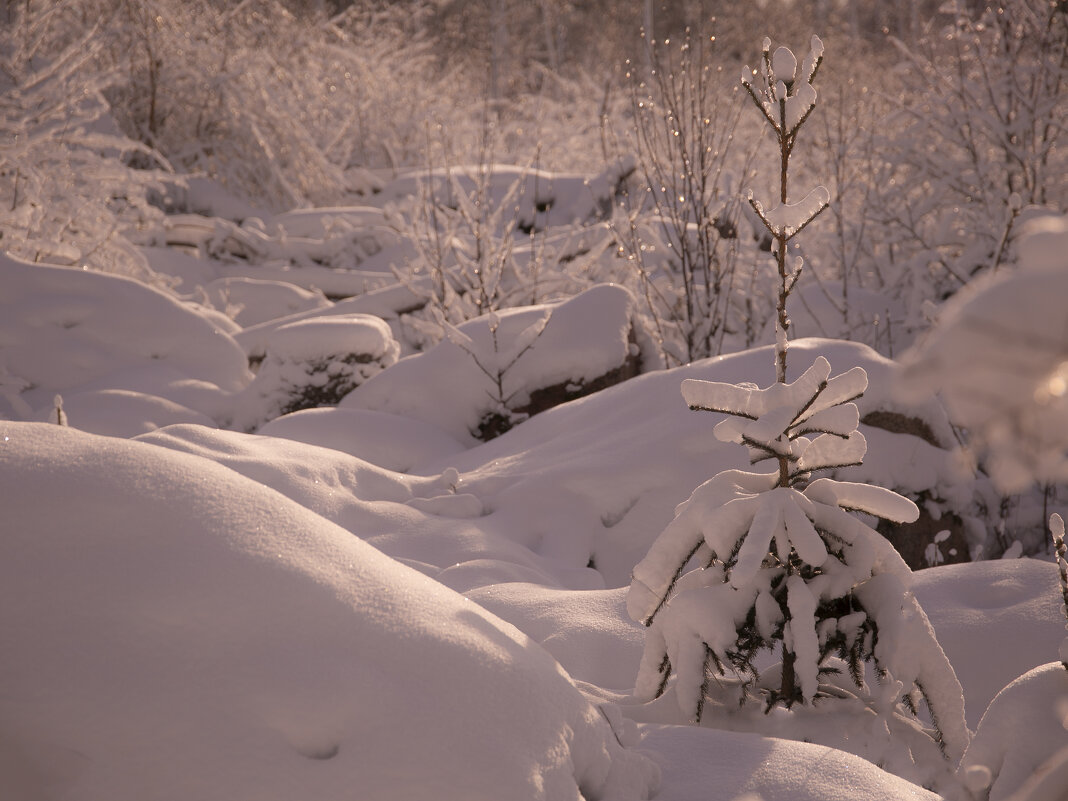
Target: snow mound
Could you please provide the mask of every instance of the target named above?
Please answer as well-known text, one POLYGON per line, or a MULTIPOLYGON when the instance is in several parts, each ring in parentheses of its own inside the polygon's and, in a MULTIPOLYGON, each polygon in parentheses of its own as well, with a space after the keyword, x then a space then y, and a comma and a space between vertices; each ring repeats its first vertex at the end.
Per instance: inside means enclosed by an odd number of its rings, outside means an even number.
POLYGON ((905 780, 884 771, 868 761, 833 748, 745 733, 683 727, 649 725, 641 745, 654 753, 665 777, 656 801, 688 801, 711 798, 739 801, 871 801, 936 801, 941 797, 905 780))
POLYGON ((943 566, 914 573, 912 589, 928 616, 943 649, 953 665, 964 689, 968 724, 973 727, 979 724, 981 715, 998 692, 1015 678, 1055 657, 1057 646, 1064 633, 1064 616, 1060 609, 1061 599, 1057 569, 1052 563, 1028 558, 943 566))
POLYGON ((70 391, 124 370, 168 367, 188 378, 208 382, 228 392, 239 391, 250 379, 244 351, 226 332, 173 297, 131 279, 99 272, 26 263, 0 254, 0 348, 0 390, 18 417, 29 418, 27 411, 51 403, 54 393, 70 391))
POLYGON ((624 603, 625 589, 567 591, 517 581, 469 589, 465 595, 535 639, 555 657, 574 679, 587 682, 598 687, 626 691, 633 685, 636 667, 641 654, 644 629, 626 616, 624 603))
POLYGON ((1060 661, 1036 667, 1013 681, 996 696, 985 713, 961 766, 964 772, 989 778, 989 785, 976 796, 983 801, 999 801, 1008 798, 1032 776, 1042 772, 1043 763, 1059 752, 1068 748, 1068 671, 1060 661))
POLYGON ((72 799, 302 798, 523 799, 646 798, 654 788, 657 770, 645 757, 622 747, 609 719, 619 716, 588 703, 549 654, 509 625, 279 494, 206 460, 139 442, 99 437, 44 423, 2 423, 0 427, 0 505, 5 511, 5 535, 0 546, 0 628, 6 633, 0 664, 6 687, 0 705, 5 751, 18 755, 13 770, 0 771, 0 796, 15 799, 58 795, 72 799))
POLYGON ((246 327, 293 314, 326 308, 332 305, 321 292, 306 290, 289 283, 243 277, 225 277, 209 282, 203 288, 206 298, 214 308, 225 313, 241 326, 246 327))
POLYGON ((410 472, 416 465, 435 459, 442 459, 464 450, 466 446, 453 437, 430 424, 386 412, 355 409, 326 407, 299 411, 271 420, 256 431, 261 435, 293 440, 341 451, 393 471, 410 472))
MULTIPOLYGON (((69 425, 86 432, 108 436, 123 437, 133 437, 166 426, 186 423, 214 426, 214 421, 206 415, 191 408, 159 396, 122 389, 104 389, 84 391, 62 396, 63 408, 69 425)), ((40 421, 55 422, 56 411, 53 403, 37 411, 36 420, 40 421)))

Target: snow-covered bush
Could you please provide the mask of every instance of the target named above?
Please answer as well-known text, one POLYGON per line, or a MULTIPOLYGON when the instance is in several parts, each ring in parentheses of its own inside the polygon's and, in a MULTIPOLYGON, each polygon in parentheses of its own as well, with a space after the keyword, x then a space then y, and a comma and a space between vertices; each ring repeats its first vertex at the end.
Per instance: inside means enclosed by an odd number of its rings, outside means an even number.
MULTIPOLYGON (((415 163, 422 151, 424 121, 429 117, 445 120, 462 129, 465 112, 450 100, 464 82, 457 69, 435 64, 420 28, 402 22, 408 9, 380 9, 373 28, 366 27, 357 7, 331 17, 299 11, 283 0, 250 0, 226 5, 210 0, 33 0, 24 4, 35 25, 51 19, 57 32, 89 31, 83 51, 87 76, 106 74, 112 78, 104 92, 124 133, 164 154, 180 170, 207 174, 260 205, 275 208, 334 203, 350 194, 372 194, 381 184, 373 169, 415 163)), ((44 42, 66 44, 58 32, 44 42)))
POLYGON ((0 249, 27 261, 80 266, 155 280, 143 256, 127 239, 137 228, 154 223, 160 214, 146 201, 146 191, 163 174, 162 161, 148 148, 125 137, 116 126, 104 94, 117 78, 114 72, 92 68, 100 49, 94 39, 102 25, 73 36, 64 24, 62 5, 47 13, 29 3, 9 6, 8 19, 0 28, 0 204, 0 249), (132 169, 125 161, 137 157, 162 168, 156 171, 132 169))
POLYGON ((904 687, 906 703, 914 713, 922 699, 931 711, 936 737, 951 760, 959 759, 968 741, 959 686, 923 612, 907 589, 911 572, 884 538, 848 512, 862 511, 896 521, 914 520, 918 510, 913 503, 883 488, 811 477, 812 472, 862 460, 866 441, 856 430, 859 412, 850 401, 866 388, 866 375, 860 367, 829 379, 830 365, 822 356, 796 381, 763 389, 689 379, 682 386, 689 407, 734 415, 716 426, 716 438, 746 444, 754 463, 773 457, 782 469, 769 473, 724 471, 698 488, 635 569, 627 603, 630 616, 650 626, 635 693, 646 700, 662 695, 673 672, 677 674, 675 693, 681 708, 698 721, 707 697, 743 702, 751 689, 759 686, 770 704, 808 702, 830 693, 820 680, 835 671, 831 657, 843 659, 861 697, 869 696, 863 662, 874 662, 881 689, 872 696, 886 710, 894 709, 904 687), (754 659, 760 651, 777 648, 782 656, 779 688, 761 686, 754 659), (737 689, 717 695, 713 682, 737 689))
POLYGON ((394 211, 396 229, 409 235, 419 255, 402 279, 414 282, 422 278, 429 291, 428 306, 448 323, 458 323, 506 308, 538 302, 537 272, 516 269, 517 237, 523 206, 536 207, 538 199, 524 197, 529 187, 525 172, 513 175, 494 169, 492 158, 498 134, 493 120, 484 121, 479 162, 468 170, 452 168, 446 146, 446 165, 440 170, 430 169, 417 187, 417 194, 394 211))
POLYGON ((921 311, 924 300, 939 300, 954 293, 981 272, 995 270, 1007 260, 1009 243, 1023 207, 1034 204, 1063 209, 1068 197, 1065 191, 1065 137, 1068 114, 1063 98, 1068 88, 1068 19, 1061 4, 1044 0, 1009 0, 990 5, 953 1, 942 5, 942 15, 932 19, 919 42, 898 42, 901 89, 896 111, 883 121, 871 178, 873 194, 865 222, 873 265, 907 306, 910 329, 926 327, 921 311))
MULTIPOLYGON (((665 362, 671 366, 722 353, 729 333, 760 331, 739 292, 746 282, 738 275, 743 257, 752 249, 752 237, 740 231, 741 177, 754 148, 736 144, 741 104, 716 100, 725 88, 713 56, 717 56, 715 37, 687 31, 679 43, 648 40, 643 32, 646 58, 627 61, 633 146, 637 155, 636 179, 612 223, 621 247, 633 269, 637 296, 643 298, 659 336, 665 362), (736 172, 734 161, 743 162, 736 172)), ((751 335, 743 345, 754 343, 751 335)))
POLYGON ((396 362, 400 352, 400 346, 394 339, 387 323, 373 315, 351 314, 312 318, 282 325, 270 333, 266 342, 266 354, 254 380, 237 398, 234 424, 245 430, 252 430, 262 423, 285 414, 305 409, 335 405, 356 387, 396 362))

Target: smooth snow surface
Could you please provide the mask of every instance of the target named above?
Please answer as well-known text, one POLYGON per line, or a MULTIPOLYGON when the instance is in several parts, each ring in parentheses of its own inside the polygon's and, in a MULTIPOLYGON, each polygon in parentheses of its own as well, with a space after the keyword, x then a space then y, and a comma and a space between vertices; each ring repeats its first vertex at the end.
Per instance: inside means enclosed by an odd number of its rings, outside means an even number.
POLYGON ((737 732, 650 725, 641 744, 654 753, 662 769, 663 785, 656 801, 693 801, 710 798, 728 801, 876 801, 935 801, 939 796, 885 772, 870 763, 836 749, 737 732))
POLYGON ((186 380, 195 380, 214 387, 216 392, 238 390, 250 380, 244 352, 226 332, 169 295, 131 279, 79 269, 30 264, 0 254, 0 342, 3 346, 0 376, 22 391, 18 396, 6 392, 10 405, 35 409, 50 403, 55 393, 83 387, 94 381, 109 381, 122 371, 166 368, 186 380))
POLYGON ((296 412, 271 420, 258 429, 258 434, 303 442, 339 450, 393 471, 408 472, 415 466, 427 461, 444 458, 464 450, 466 446, 440 429, 403 416, 361 409, 325 407, 296 412))
POLYGON ((99 438, 53 424, 0 424, 0 507, 5 510, 0 607, 5 691, 0 703, 5 739, 15 738, 18 770, 0 772, 0 795, 5 798, 160 799, 427 798, 646 798, 655 786, 657 771, 645 757, 622 746, 605 713, 586 702, 554 660, 538 645, 478 605, 386 556, 280 494, 203 459, 136 442, 99 438))
POLYGON ((1039 666, 1021 676, 1003 689, 992 702, 983 717, 962 766, 967 771, 982 768, 989 772, 990 783, 979 798, 999 801, 1008 798, 1032 777, 1045 772, 1045 764, 1054 756, 1068 749, 1068 669, 1058 661, 1039 666))

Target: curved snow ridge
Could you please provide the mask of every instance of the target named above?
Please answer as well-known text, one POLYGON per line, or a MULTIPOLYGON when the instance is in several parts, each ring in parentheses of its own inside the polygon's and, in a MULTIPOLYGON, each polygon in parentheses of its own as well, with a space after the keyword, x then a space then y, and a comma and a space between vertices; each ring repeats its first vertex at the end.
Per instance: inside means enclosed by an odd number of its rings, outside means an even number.
POLYGON ((91 271, 23 262, 0 254, 0 341, 4 341, 4 366, 7 372, 36 387, 25 395, 30 406, 50 400, 55 392, 77 388, 124 370, 169 367, 186 378, 209 382, 225 392, 238 391, 252 379, 244 352, 229 333, 175 298, 130 278, 91 271))
POLYGON ((79 801, 147 797, 168 801, 193 798, 302 798, 521 799, 647 798, 656 787, 658 770, 645 756, 622 747, 607 714, 586 701, 557 663, 541 647, 498 618, 279 494, 209 460, 140 442, 95 436, 55 425, 0 422, 0 505, 6 518, 0 548, 0 630, 6 632, 0 667, 6 685, 0 704, 6 746, 20 754, 23 770, 0 773, 0 797, 43 797, 40 777, 48 777, 48 791, 79 801))
POLYGON ((688 801, 708 798, 741 800, 758 798, 762 801, 936 801, 942 797, 883 770, 871 762, 835 748, 733 731, 647 724, 643 732, 642 747, 651 752, 663 769, 664 782, 656 801, 688 801))
MULTIPOLYGON (((1052 770, 1055 763, 1051 759, 1059 753, 1068 753, 1068 733, 1065 726, 1068 710, 1068 672, 1059 660, 1036 667, 1009 683, 993 700, 983 715, 975 735, 963 759, 961 768, 980 788, 975 798, 994 801, 1010 798, 1032 777, 1052 770)), ((1035 794, 1034 800, 1059 797, 1035 794)), ((1061 766, 1061 776, 1068 776, 1068 770, 1061 766)))

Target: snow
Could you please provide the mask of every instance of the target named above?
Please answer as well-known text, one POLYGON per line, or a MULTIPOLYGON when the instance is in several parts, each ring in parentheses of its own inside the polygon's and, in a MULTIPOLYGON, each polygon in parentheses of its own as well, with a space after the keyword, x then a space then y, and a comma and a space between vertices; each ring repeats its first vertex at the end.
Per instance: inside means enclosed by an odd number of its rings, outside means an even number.
POLYGON ((288 412, 320 406, 334 405, 353 389, 395 363, 400 353, 400 345, 394 340, 389 325, 377 316, 362 314, 348 314, 309 318, 288 323, 270 331, 265 338, 265 355, 256 377, 234 400, 236 409, 230 421, 234 427, 251 431, 263 423, 288 412))
MULTIPOLYGON (((691 489, 722 468, 745 463, 736 446, 714 437, 715 417, 690 411, 678 394, 681 381, 770 381, 770 347, 647 375, 537 415, 492 442, 477 445, 456 426, 458 403, 443 417, 444 426, 403 413, 420 395, 416 378, 397 379, 396 405, 303 410, 268 422, 258 436, 219 430, 199 416, 208 407, 233 408, 211 377, 217 355, 200 344, 200 334, 175 341, 167 361, 124 355, 134 345, 102 325, 102 354, 92 382, 59 383, 72 426, 91 425, 136 442, 41 423, 0 423, 0 502, 14 536, 3 539, 4 736, 18 767, 1 771, 4 795, 23 796, 43 778, 73 797, 574 797, 581 780, 607 797, 638 797, 656 784, 647 757, 660 767, 660 799, 705 797, 711 781, 730 797, 756 791, 762 798, 932 797, 916 785, 840 749, 859 752, 902 771, 895 746, 842 716, 729 719, 716 712, 715 729, 691 727, 660 704, 640 705, 631 697, 647 631, 626 615, 626 588, 630 573, 691 489)), ((915 575, 915 590, 960 674, 973 727, 988 700, 1017 675, 1052 658, 1063 631, 1053 566, 1028 560, 943 567, 915 575)), ((862 366, 870 384, 859 414, 887 406, 902 409, 886 390, 893 364, 860 345, 810 339, 791 343, 794 370, 823 357, 846 372, 862 366)), ((866 465, 878 479, 906 473, 915 452, 888 439, 866 465)), ((32 318, 4 316, 43 370, 66 354, 46 339, 22 339, 32 318)), ((212 331, 203 311, 155 300, 177 330, 212 331)), ((122 294, 94 293, 98 318, 123 325, 122 294)), ((624 316, 608 315, 615 355, 623 351, 624 316)), ((588 321, 580 314, 560 332, 585 337, 588 321)), ((921 413, 939 431, 938 408, 926 403, 921 413)), ((620 292, 605 292, 617 310, 627 308, 620 292)), ((63 297, 51 283, 31 295, 63 297)))
POLYGON ((423 354, 415 354, 402 360, 390 370, 360 386, 342 401, 341 408, 386 410, 430 423, 462 441, 469 440, 486 412, 496 410, 495 401, 502 400, 512 409, 525 406, 534 390, 564 383, 583 384, 620 367, 631 354, 632 300, 625 288, 606 284, 588 290, 560 304, 535 306, 499 312, 499 328, 496 334, 501 352, 495 351, 489 325, 484 318, 459 325, 457 334, 423 354), (514 340, 524 332, 529 332, 551 313, 542 333, 533 340, 531 348, 513 362, 503 354, 515 355, 514 340), (498 398, 493 378, 502 377, 503 396, 498 398), (418 388, 428 386, 440 388, 431 396, 418 388))
POLYGON ((789 631, 785 636, 789 637, 797 659, 795 667, 803 699, 809 703, 815 697, 818 687, 819 659, 819 643, 815 625, 815 616, 817 605, 817 599, 800 576, 792 576, 787 579, 787 594, 790 619, 787 624, 789 631))
POLYGON ((295 412, 269 421, 256 431, 261 435, 297 441, 341 451, 396 472, 410 472, 416 465, 448 457, 465 449, 466 445, 437 428, 404 416, 362 409, 323 407, 295 412))
POLYGON ((810 49, 802 64, 800 77, 805 81, 810 83, 817 65, 822 58, 824 53, 824 44, 818 35, 812 35, 810 41, 810 49))
POLYGON ((1068 290, 1064 268, 1068 246, 1068 217, 1047 214, 1025 222, 1017 246, 1019 265, 1015 271, 990 274, 966 287, 941 310, 937 327, 904 358, 899 390, 904 399, 915 399, 940 391, 954 420, 974 431, 974 445, 987 454, 990 473, 1006 491, 1019 490, 1035 478, 1056 482, 1068 475, 1064 421, 1068 408, 1065 375, 1066 354, 1063 341, 1064 309, 1061 299, 1068 290))
MULTIPOLYGON (((961 784, 921 730, 893 713, 899 695, 917 678, 934 697, 951 760, 963 753, 971 732, 946 723, 959 714, 977 733, 964 758, 968 781, 996 798, 1066 775, 1059 707, 1065 621, 1055 566, 1028 558, 909 571, 895 552, 843 508, 909 521, 917 507, 883 487, 921 498, 925 508, 965 513, 986 490, 984 476, 959 473, 950 418, 936 400, 892 393, 896 364, 862 345, 824 339, 791 340, 790 389, 756 390, 773 379, 771 345, 662 371, 640 299, 621 286, 605 285, 458 325, 450 342, 415 344, 413 311, 426 301, 426 284, 396 277, 416 251, 396 226, 419 192, 426 170, 404 174, 362 204, 272 214, 245 204, 205 179, 172 189, 176 212, 137 252, 155 272, 142 282, 97 272, 0 258, 0 624, 5 691, 0 703, 0 798, 129 798, 641 798, 882 799, 958 797, 961 784), (788 595, 798 674, 810 706, 764 711, 709 701, 700 726, 689 725, 708 642, 725 649, 751 606, 763 634, 786 622, 767 585, 736 589, 772 546, 826 566, 828 552, 817 532, 834 523, 879 578, 862 588, 885 619, 881 649, 896 678, 865 700, 850 682, 816 674, 818 637, 805 626, 824 596, 853 587, 850 571, 827 570, 816 585, 792 581, 788 595), (682 576, 663 627, 641 626, 666 565, 707 544, 693 489, 717 501, 739 496, 708 534, 721 548, 728 533, 749 536, 732 584, 715 567, 682 576), (466 349, 504 379, 504 393, 515 406, 551 384, 583 385, 633 359, 646 374, 532 416, 485 444, 470 433, 494 402, 492 383, 466 349), (866 460, 797 489, 777 489, 763 511, 746 499, 773 486, 776 475, 722 471, 746 466, 745 440, 771 444, 792 425, 801 467, 816 469, 844 452, 866 460), (281 414, 282 385, 323 387, 354 351, 367 356, 341 404, 281 414), (861 423, 873 411, 922 420, 935 442, 861 423), (687 676, 654 701, 657 660, 661 644, 687 676), (729 421, 687 405, 745 412, 758 420, 729 421), (792 405, 781 421, 764 414, 784 400, 792 405), (957 675, 940 670, 942 652, 957 675), (60 402, 67 426, 53 423, 60 402)), ((538 231, 601 219, 630 161, 592 177, 496 165, 490 169, 490 197, 516 199, 524 223, 538 231)), ((1013 246, 1023 274, 1053 276, 1063 263, 1063 221, 1040 216, 1013 246)), ((797 289, 792 332, 839 333, 833 284, 797 289)), ((804 113, 818 40, 800 67, 776 50, 773 69, 796 80, 789 119, 804 113)), ((1021 360, 1052 414, 1059 411, 1060 362, 1021 360)), ((823 188, 766 216, 784 231, 798 229, 826 199, 823 188)), ((479 169, 465 166, 440 190, 477 187, 479 169)), ((598 228, 583 268, 595 273, 609 233, 598 228)), ((890 302, 871 292, 857 314, 864 326, 890 302)), ((860 630, 867 617, 860 611, 829 622, 845 635, 860 630)), ((760 660, 762 691, 778 683, 774 654, 760 660)), ((994 535, 977 524, 970 546, 989 547, 994 535)), ((550 232, 553 248, 573 234, 550 232)))
MULTIPOLYGON (((829 205, 830 197, 828 190, 822 186, 817 186, 806 194, 804 198, 794 203, 781 204, 767 211, 758 202, 757 210, 762 216, 773 235, 781 235, 791 236, 829 205)), ((788 100, 788 113, 794 108, 788 100)))
POLYGON ((641 743, 656 755, 664 779, 657 801, 686 801, 709 797, 709 788, 715 788, 716 797, 741 801, 759 798, 763 801, 854 801, 859 798, 887 801, 934 801, 938 796, 881 770, 870 763, 837 749, 746 733, 650 725, 641 743))
POLYGON ((292 314, 329 307, 330 303, 321 292, 313 292, 288 283, 243 277, 227 277, 211 281, 203 286, 205 299, 216 309, 225 313, 243 328, 292 314))
POLYGON ((1068 748, 1068 670, 1060 661, 1038 666, 1017 678, 1000 691, 985 712, 963 762, 963 769, 985 768, 989 781, 976 797, 983 801, 1001 801, 1009 797, 1029 779, 1044 772, 1043 764, 1068 748))
POLYGON ((771 60, 772 66, 772 70, 777 78, 788 83, 792 83, 795 77, 797 66, 797 60, 793 53, 788 47, 780 46, 773 52, 771 60))
POLYGON ((166 799, 197 797, 316 798, 380 797, 501 798, 648 797, 658 773, 646 758, 621 746, 605 715, 583 697, 553 659, 519 631, 454 592, 385 556, 348 533, 277 493, 205 459, 127 440, 102 438, 51 424, 3 423, 0 439, 0 504, 6 511, 0 624, 5 633, 3 719, 24 757, 19 771, 0 774, 4 797, 40 797, 46 789, 88 801, 138 795, 166 799))
POLYGON ((964 690, 967 719, 970 727, 977 727, 984 711, 1000 690, 1016 678, 1056 657, 1056 647, 1063 636, 1065 619, 1060 609, 1060 594, 1056 567, 1048 562, 1022 558, 943 566, 914 573, 912 590, 934 627, 940 644, 953 665, 964 690))
POLYGON ((169 295, 129 278, 85 270, 32 264, 0 255, 0 340, 3 344, 3 369, 10 378, 31 386, 19 398, 32 409, 50 403, 56 392, 66 392, 135 368, 168 368, 188 379, 202 381, 224 391, 237 391, 251 379, 243 351, 227 332, 169 295))

